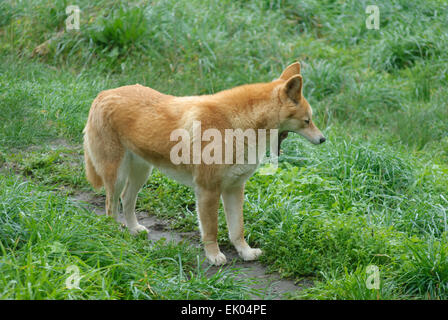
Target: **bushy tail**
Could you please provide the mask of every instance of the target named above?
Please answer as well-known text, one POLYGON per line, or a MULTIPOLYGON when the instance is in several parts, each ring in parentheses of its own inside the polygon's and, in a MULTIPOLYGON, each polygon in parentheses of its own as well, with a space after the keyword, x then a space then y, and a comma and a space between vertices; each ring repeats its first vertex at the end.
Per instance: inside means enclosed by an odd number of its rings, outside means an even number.
POLYGON ((97 173, 90 157, 88 148, 86 144, 86 140, 85 139, 84 145, 84 149, 85 167, 87 179, 95 189, 99 189, 103 186, 103 182, 101 177, 97 173))

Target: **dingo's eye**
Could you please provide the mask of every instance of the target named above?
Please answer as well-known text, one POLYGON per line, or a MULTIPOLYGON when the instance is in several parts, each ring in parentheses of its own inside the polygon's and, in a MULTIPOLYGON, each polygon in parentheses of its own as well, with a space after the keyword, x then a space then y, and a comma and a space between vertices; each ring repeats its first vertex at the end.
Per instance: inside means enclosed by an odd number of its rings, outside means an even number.
POLYGON ((311 123, 310 122, 310 120, 308 119, 303 121, 307 124, 311 123))

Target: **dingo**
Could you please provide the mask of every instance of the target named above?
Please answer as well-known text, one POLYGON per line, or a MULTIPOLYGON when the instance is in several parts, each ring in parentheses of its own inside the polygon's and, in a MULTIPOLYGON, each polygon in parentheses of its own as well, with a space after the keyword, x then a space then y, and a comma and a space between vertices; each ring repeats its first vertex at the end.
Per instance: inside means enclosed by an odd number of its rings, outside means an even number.
POLYGON ((170 139, 171 133, 177 129, 184 129, 192 133, 193 122, 200 122, 202 130, 211 129, 218 130, 224 138, 225 129, 278 130, 282 140, 288 132, 296 132, 315 144, 323 143, 326 139, 312 121, 312 109, 302 93, 302 80, 299 63, 294 63, 286 68, 279 78, 269 83, 261 83, 245 85, 210 95, 179 97, 163 94, 150 88, 139 85, 126 86, 101 92, 92 103, 84 133, 84 147, 86 174, 89 181, 96 189, 104 185, 106 193, 106 214, 117 219, 121 199, 126 224, 132 235, 148 229, 138 223, 134 211, 138 192, 148 178, 153 166, 180 182, 192 186, 196 195, 200 230, 206 255, 212 264, 218 265, 226 263, 226 257, 221 252, 217 243, 218 213, 220 198, 222 198, 231 242, 244 260, 256 260, 262 253, 261 249, 252 248, 245 242, 243 223, 244 182, 254 173, 258 164, 224 163, 173 163, 170 158, 170 153, 177 142, 170 139))

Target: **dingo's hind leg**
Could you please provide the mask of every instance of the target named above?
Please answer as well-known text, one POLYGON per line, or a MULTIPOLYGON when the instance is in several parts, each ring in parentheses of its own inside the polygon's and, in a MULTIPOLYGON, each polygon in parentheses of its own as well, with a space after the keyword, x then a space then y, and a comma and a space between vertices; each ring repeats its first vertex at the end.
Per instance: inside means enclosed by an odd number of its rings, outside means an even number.
POLYGON ((148 232, 147 228, 138 223, 135 213, 135 207, 138 194, 141 188, 147 180, 153 167, 144 160, 133 154, 127 152, 126 159, 128 170, 127 180, 126 185, 121 195, 122 205, 123 203, 123 210, 126 224, 131 234, 137 234, 141 232, 148 232))
POLYGON ((123 172, 123 168, 122 164, 124 156, 124 151, 122 146, 112 134, 108 135, 106 133, 102 136, 91 130, 90 134, 85 136, 86 141, 85 144, 85 151, 88 155, 88 159, 95 168, 95 173, 100 177, 106 192, 106 215, 117 220, 119 207, 119 197, 126 181, 126 172, 123 172))
POLYGON ((124 187, 126 180, 126 173, 120 170, 121 165, 118 163, 109 164, 109 174, 105 174, 104 183, 106 194, 106 212, 107 216, 111 217, 118 221, 119 209, 119 203, 120 195, 124 187))

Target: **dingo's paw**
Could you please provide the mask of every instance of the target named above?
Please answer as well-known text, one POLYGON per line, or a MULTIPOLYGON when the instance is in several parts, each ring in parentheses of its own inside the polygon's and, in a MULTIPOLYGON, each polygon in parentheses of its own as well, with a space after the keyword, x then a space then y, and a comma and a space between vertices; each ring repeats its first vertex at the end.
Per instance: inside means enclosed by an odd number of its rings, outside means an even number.
POLYGON ((210 263, 216 266, 217 266, 221 265, 226 264, 227 260, 225 256, 222 252, 220 252, 215 255, 207 255, 208 260, 209 258, 210 263))
POLYGON ((256 248, 252 248, 248 247, 250 248, 246 248, 240 252, 240 257, 245 261, 250 261, 257 260, 262 253, 263 253, 261 249, 256 248))
POLYGON ((129 231, 132 235, 136 235, 142 232, 149 233, 149 231, 145 226, 138 224, 137 225, 131 228, 132 227, 129 227, 129 231))

